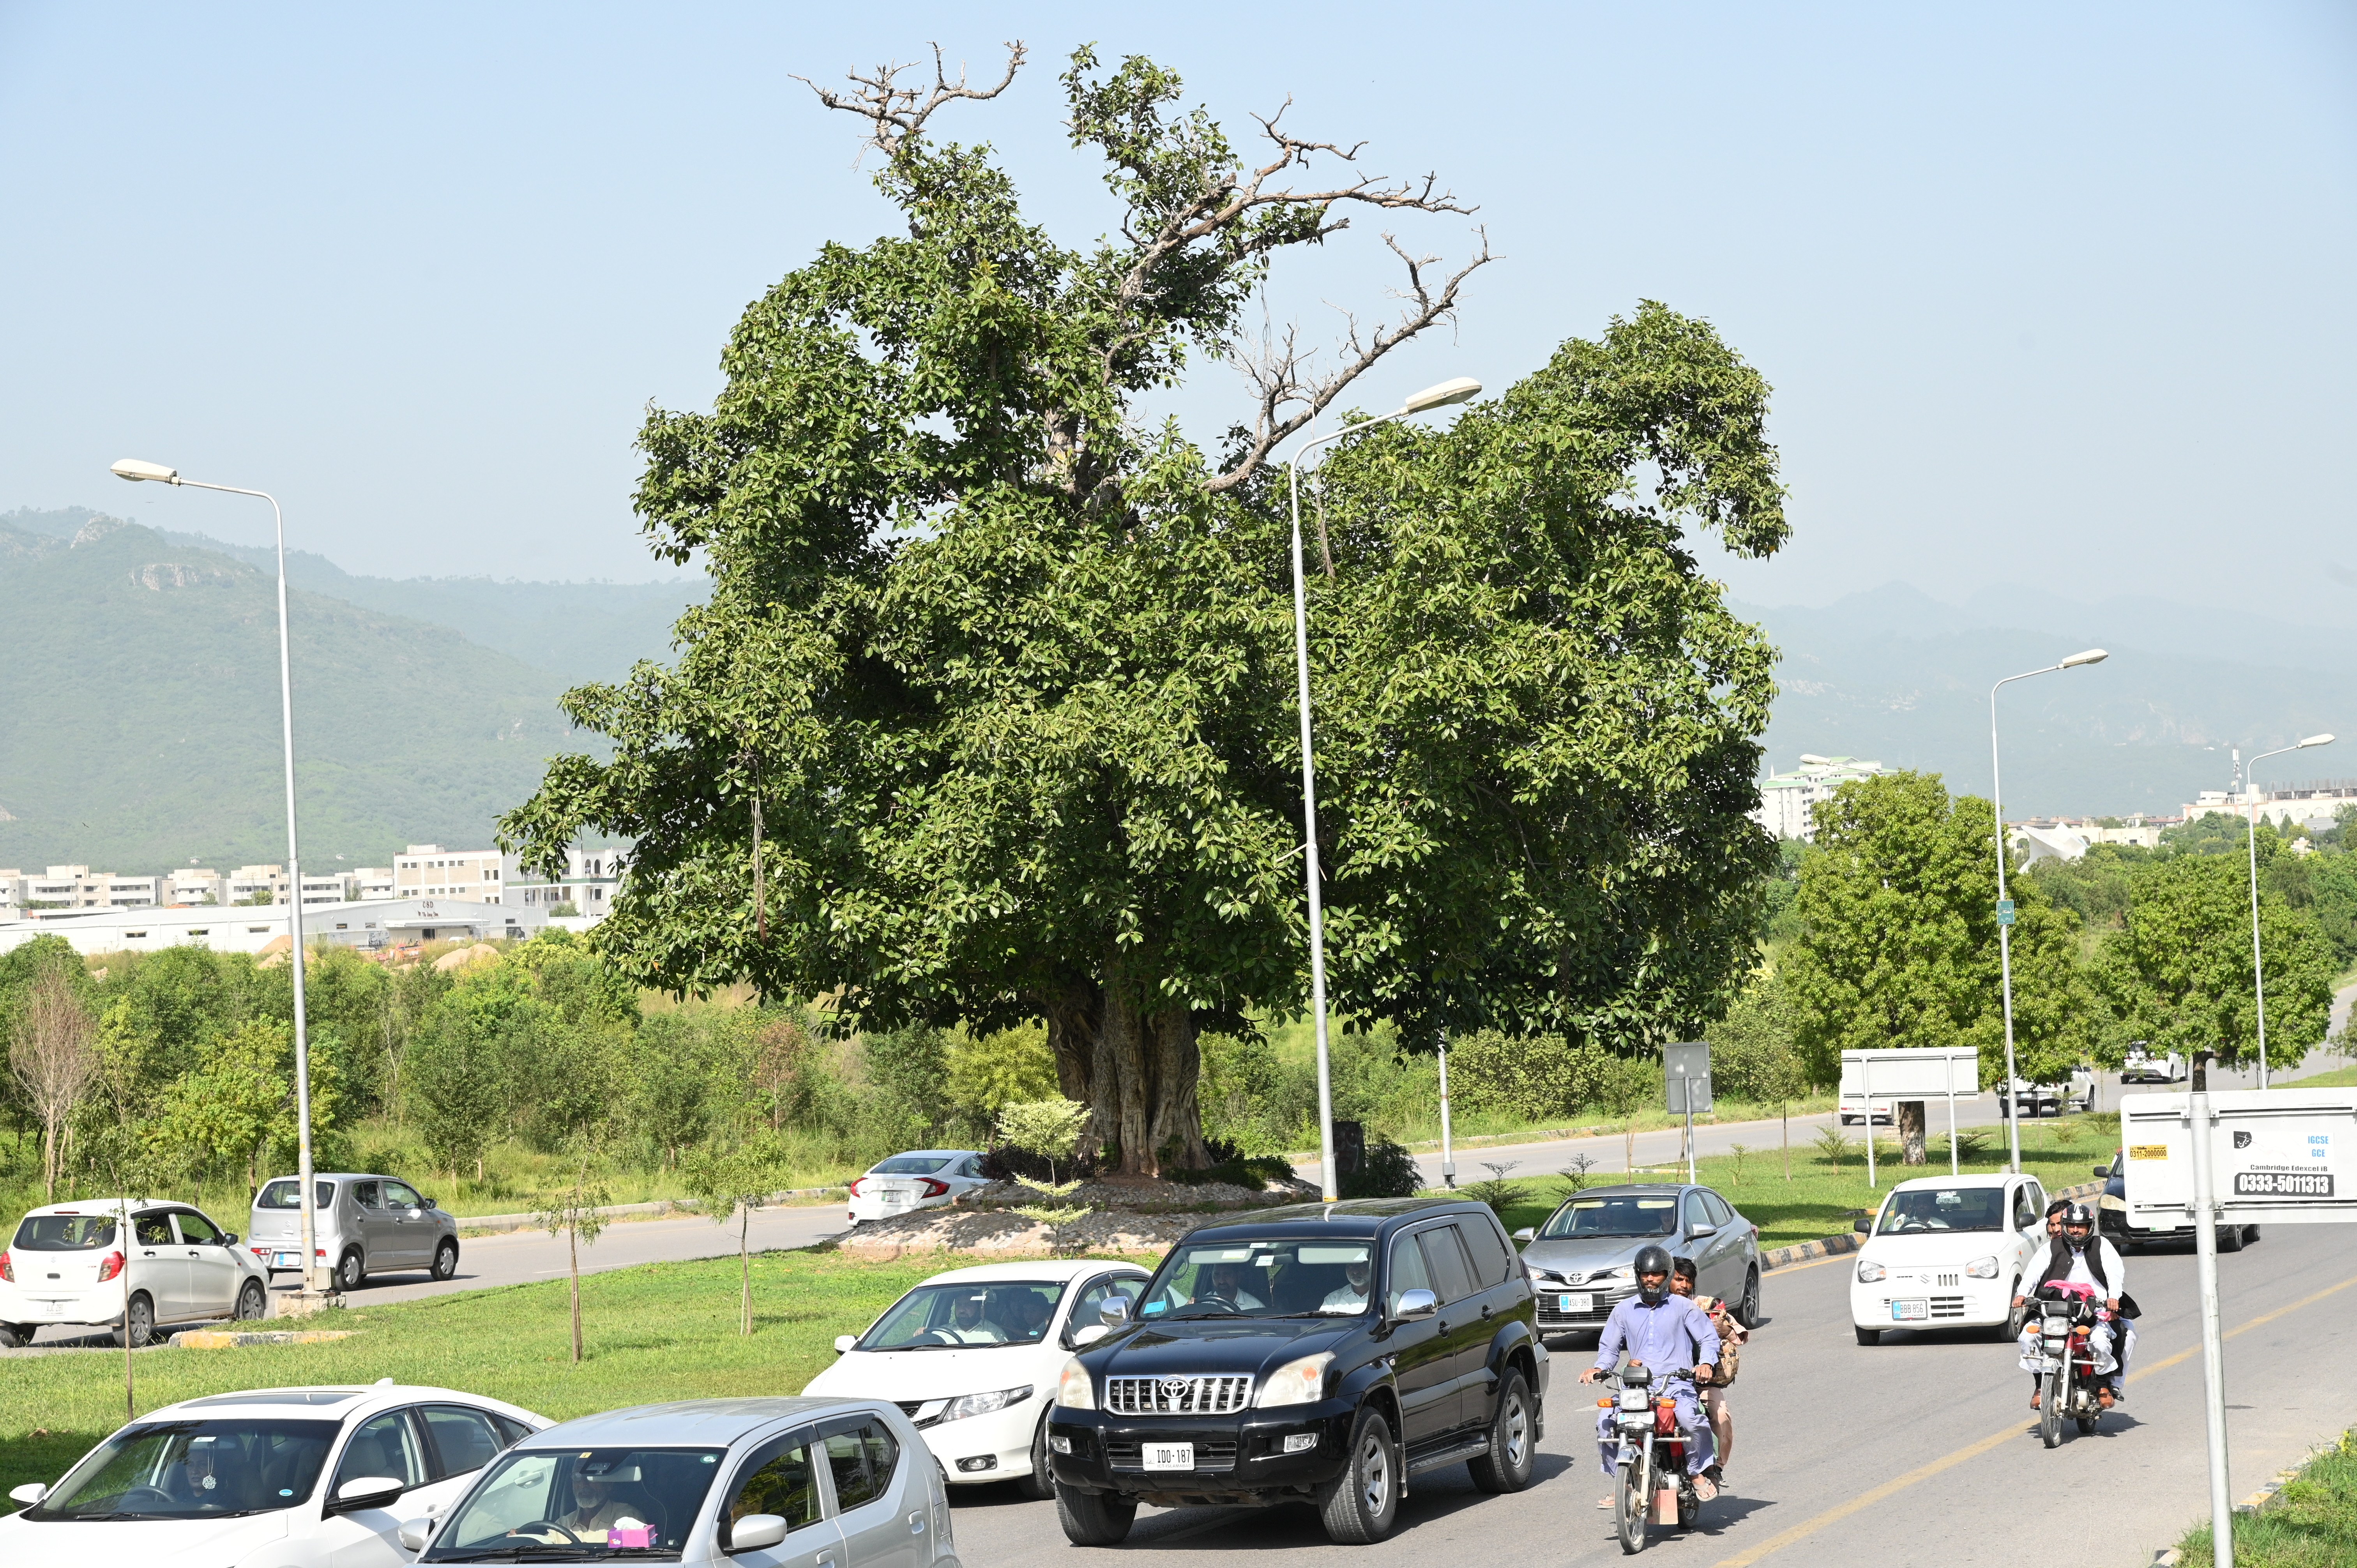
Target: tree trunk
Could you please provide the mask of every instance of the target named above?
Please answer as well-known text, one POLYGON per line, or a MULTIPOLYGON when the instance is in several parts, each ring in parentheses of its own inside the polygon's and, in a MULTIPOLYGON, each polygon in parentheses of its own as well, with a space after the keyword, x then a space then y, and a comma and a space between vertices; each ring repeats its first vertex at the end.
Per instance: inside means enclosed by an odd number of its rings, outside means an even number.
POLYGON ((1921 1101, 1901 1101, 1897 1105, 1897 1125, 1901 1145, 1903 1164, 1911 1166, 1919 1166, 1927 1164, 1926 1141, 1926 1102, 1921 1101))
POLYGON ((1112 983, 1079 983, 1044 1007, 1061 1093, 1091 1110, 1078 1145, 1096 1154, 1101 1170, 1117 1149, 1120 1173, 1156 1177, 1166 1168, 1201 1169, 1212 1164, 1202 1133, 1199 1098, 1200 1057, 1191 1011, 1181 1004, 1147 1012, 1117 979, 1112 983))

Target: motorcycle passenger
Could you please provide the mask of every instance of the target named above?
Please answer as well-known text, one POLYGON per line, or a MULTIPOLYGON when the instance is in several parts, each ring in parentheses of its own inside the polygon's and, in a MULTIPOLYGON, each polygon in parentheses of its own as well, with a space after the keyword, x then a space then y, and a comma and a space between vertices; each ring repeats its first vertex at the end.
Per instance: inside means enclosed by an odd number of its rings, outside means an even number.
MULTIPOLYGON (((2120 1364, 2112 1354, 2113 1324, 2125 1321, 2117 1316, 2125 1289, 2125 1262, 2110 1241, 2095 1233, 2094 1211, 2083 1203, 2070 1202, 2061 1216, 2061 1235, 2052 1241, 2043 1261, 2034 1256, 2012 1305, 2018 1311, 2041 1285, 2053 1282, 2091 1286, 2105 1308, 2089 1337, 2088 1348, 2098 1373, 2110 1379, 2098 1391, 2099 1404, 2109 1410, 2121 1395, 2120 1364)), ((2024 1370, 2034 1368, 2039 1332, 2035 1316, 2027 1319, 2021 1337, 2024 1370)), ((2033 1371, 2032 1410, 2040 1408, 2042 1384, 2033 1371)))
MULTIPOLYGON (((1695 1394, 1697 1381, 1706 1385, 1721 1350, 1720 1337, 1706 1314, 1668 1287, 1673 1264, 1667 1251, 1656 1243, 1639 1250, 1633 1265, 1640 1291, 1614 1307, 1600 1336, 1595 1364, 1580 1373, 1578 1381, 1590 1384, 1614 1367, 1625 1353, 1630 1366, 1649 1368, 1654 1374, 1654 1391, 1674 1399, 1675 1422, 1684 1437, 1686 1473, 1698 1496, 1706 1501, 1717 1496, 1717 1485, 1706 1472, 1713 1462, 1711 1432, 1695 1394)), ((1612 1477, 1619 1451, 1616 1412, 1609 1406, 1598 1412, 1598 1438, 1602 1473, 1612 1477)), ((1609 1493, 1598 1506, 1610 1509, 1614 1501, 1609 1493)))
POLYGON ((1676 1294, 1692 1300, 1708 1317, 1721 1337, 1720 1356, 1709 1382, 1701 1391, 1701 1402, 1712 1429, 1715 1451, 1713 1462, 1705 1472, 1715 1485, 1724 1486, 1723 1467, 1731 1457, 1734 1423, 1726 1391, 1737 1374, 1740 1347, 1748 1342, 1749 1328, 1735 1316, 1722 1298, 1696 1294, 1696 1266, 1691 1258, 1674 1258, 1670 1286, 1676 1294))

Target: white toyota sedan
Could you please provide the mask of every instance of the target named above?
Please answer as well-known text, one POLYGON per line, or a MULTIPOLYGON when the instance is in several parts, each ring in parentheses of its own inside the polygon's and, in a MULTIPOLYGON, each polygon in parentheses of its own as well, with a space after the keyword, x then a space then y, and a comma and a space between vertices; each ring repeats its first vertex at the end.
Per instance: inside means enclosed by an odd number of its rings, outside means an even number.
POLYGON ((985 1265, 940 1273, 920 1283, 888 1309, 864 1335, 838 1337, 839 1360, 807 1384, 805 1395, 892 1401, 915 1423, 952 1484, 1013 1480, 1034 1499, 1051 1496, 1052 1477, 1045 1455, 1045 1422, 1063 1367, 1075 1348, 1105 1332, 1101 1309, 1114 1296, 1135 1303, 1151 1275, 1134 1264, 1082 1260, 1054 1260, 985 1265))
POLYGON ((14 1568, 148 1568, 163 1563, 225 1568, 406 1568, 414 1556, 397 1538, 402 1520, 443 1513, 497 1454, 551 1423, 533 1413, 482 1396, 434 1388, 394 1385, 388 1380, 375 1385, 268 1390, 203 1397, 156 1410, 127 1425, 96 1447, 53 1486, 28 1483, 9 1493, 24 1510, 0 1519, 0 1561, 14 1568))
POLYGON ((266 1273, 238 1239, 190 1205, 150 1198, 96 1198, 38 1208, 25 1214, 0 1259, 0 1346, 23 1345, 44 1325, 111 1326, 135 1348, 150 1344, 161 1325, 264 1317, 267 1310, 266 1273), (132 1238, 126 1249, 120 1235, 127 1214, 132 1238))
POLYGON ((1873 1219, 1856 1222, 1866 1238, 1852 1264, 1851 1307, 1857 1344, 1875 1345, 1891 1329, 1994 1328, 2006 1339, 2020 1332, 2010 1305, 2034 1250, 2043 1243, 2045 1192, 2035 1176, 2000 1174, 1915 1178, 1894 1186, 1873 1219))
POLYGON ((947 1203, 967 1192, 991 1184, 982 1172, 983 1155, 975 1151, 928 1150, 906 1152, 881 1161, 850 1184, 847 1220, 853 1226, 947 1203))

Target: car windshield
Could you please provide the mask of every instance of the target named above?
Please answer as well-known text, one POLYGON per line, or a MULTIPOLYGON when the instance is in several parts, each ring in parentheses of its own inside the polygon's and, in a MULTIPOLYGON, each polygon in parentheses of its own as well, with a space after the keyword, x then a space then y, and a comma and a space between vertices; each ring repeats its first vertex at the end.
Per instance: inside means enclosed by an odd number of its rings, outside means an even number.
POLYGON ((930 1175, 940 1171, 951 1162, 947 1157, 910 1155, 906 1155, 885 1160, 871 1168, 869 1175, 930 1175))
MULTIPOLYGON (((300 1207, 300 1181, 294 1179, 277 1179, 267 1184, 254 1202, 255 1209, 296 1211, 300 1207)), ((334 1206, 335 1185, 330 1181, 315 1181, 314 1209, 330 1208, 334 1206)))
POLYGON ((27 1517, 70 1521, 217 1518, 262 1513, 289 1508, 308 1498, 340 1426, 333 1421, 231 1417, 215 1420, 135 1424, 120 1431, 76 1466, 27 1517))
POLYGON ((1551 1216, 1539 1233, 1542 1239, 1596 1238, 1636 1238, 1671 1235, 1676 1228, 1677 1200, 1674 1194, 1616 1194, 1577 1197, 1566 1202, 1551 1216))
POLYGON ((967 1346, 1040 1343, 1067 1284, 1048 1279, 928 1283, 915 1288, 895 1304, 859 1341, 856 1348, 864 1350, 931 1349, 967 1346))
POLYGON ((716 1475, 724 1449, 604 1447, 560 1452, 517 1450, 506 1454, 488 1470, 421 1561, 570 1560, 627 1556, 677 1559, 716 1475))
POLYGON ((2004 1229, 2004 1193, 1996 1187, 1921 1189, 1893 1193, 1883 1211, 1875 1234, 1883 1235, 1958 1231, 1995 1231, 2004 1229))
POLYGON ((32 1251, 89 1251, 113 1244, 115 1237, 115 1219, 108 1215, 52 1214, 27 1216, 21 1222, 12 1243, 13 1249, 32 1251))
POLYGON ((1365 1240, 1299 1240, 1287 1239, 1232 1240, 1179 1246, 1165 1260, 1138 1306, 1139 1317, 1164 1320, 1243 1316, 1356 1316, 1367 1311, 1372 1273, 1372 1243, 1365 1240))

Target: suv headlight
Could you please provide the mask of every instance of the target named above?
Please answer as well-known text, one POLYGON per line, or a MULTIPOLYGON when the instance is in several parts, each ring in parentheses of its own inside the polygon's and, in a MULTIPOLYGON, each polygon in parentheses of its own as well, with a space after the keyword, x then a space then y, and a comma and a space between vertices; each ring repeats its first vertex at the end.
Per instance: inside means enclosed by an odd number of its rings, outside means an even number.
POLYGON ((1881 1263, 1861 1259, 1856 1269, 1857 1283, 1868 1283, 1882 1281, 1887 1275, 1887 1269, 1881 1263))
POLYGON ((969 1394, 953 1400, 939 1419, 947 1422, 997 1412, 1028 1400, 1034 1391, 1029 1384, 1020 1387, 991 1392, 969 1394))
POLYGON ((1324 1373, 1334 1359, 1332 1352, 1322 1352, 1297 1359, 1279 1368, 1265 1380, 1254 1402, 1260 1409, 1318 1402, 1322 1397, 1324 1373))
POLYGON ((1095 1410, 1091 1375, 1077 1356, 1068 1360, 1060 1377, 1055 1401, 1056 1405, 1071 1410, 1095 1410))
POLYGON ((1999 1262, 1994 1255, 1974 1260, 1966 1265, 1964 1272, 1970 1277, 1980 1279, 1995 1279, 1999 1272, 1999 1262))

